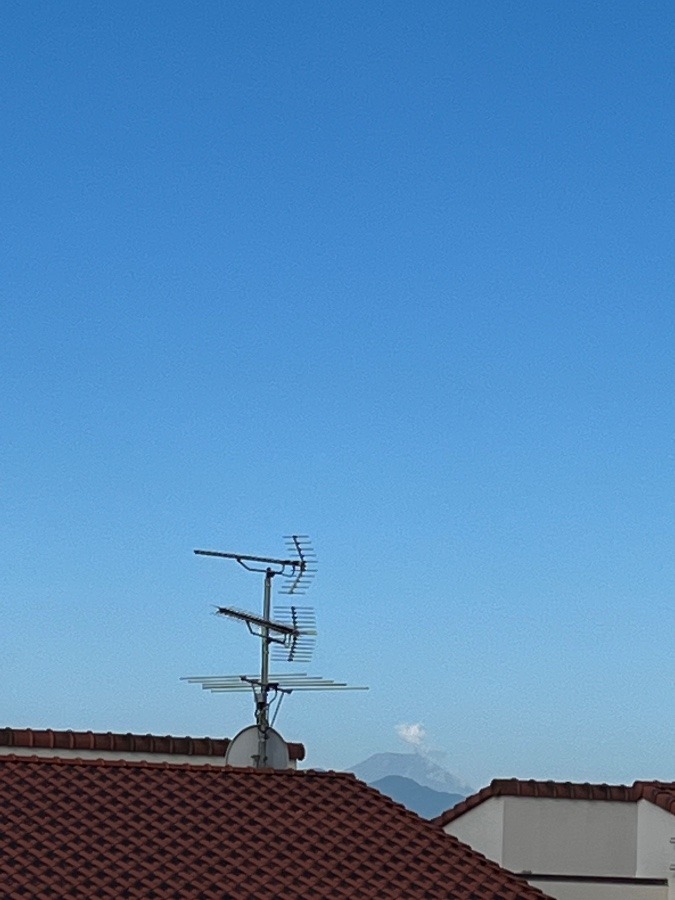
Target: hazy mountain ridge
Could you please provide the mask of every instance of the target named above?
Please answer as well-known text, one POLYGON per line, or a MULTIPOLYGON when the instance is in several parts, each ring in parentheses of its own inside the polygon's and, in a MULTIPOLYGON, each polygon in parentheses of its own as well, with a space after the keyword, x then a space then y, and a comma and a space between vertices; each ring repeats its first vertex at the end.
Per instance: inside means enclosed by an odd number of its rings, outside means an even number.
POLYGON ((451 808, 464 798, 464 795, 438 791, 421 785, 409 778, 397 775, 389 775, 370 783, 370 786, 425 818, 432 819, 451 808))
POLYGON ((473 788, 464 784, 452 773, 422 753, 392 753, 376 753, 350 769, 357 777, 369 784, 391 776, 397 776, 412 780, 421 786, 437 792, 465 797, 473 792, 473 788))

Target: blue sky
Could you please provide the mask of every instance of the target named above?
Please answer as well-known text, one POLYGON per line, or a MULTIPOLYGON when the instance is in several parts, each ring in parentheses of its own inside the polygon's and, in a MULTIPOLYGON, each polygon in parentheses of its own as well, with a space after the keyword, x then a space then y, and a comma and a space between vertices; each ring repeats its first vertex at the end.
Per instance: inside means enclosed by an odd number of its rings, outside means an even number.
POLYGON ((378 751, 402 749, 395 726, 420 722, 452 771, 477 786, 499 776, 601 780, 672 779, 674 524, 673 8, 669 2, 554 2, 190 3, 4 3, 0 91, 2 107, 2 506, 0 556, 5 725, 231 736, 252 719, 249 698, 210 696, 178 681, 180 675, 252 671, 258 649, 243 629, 210 616, 213 603, 258 608, 261 584, 230 563, 194 558, 193 547, 276 554, 291 530, 312 535, 321 563, 311 594, 321 630, 312 672, 371 686, 368 694, 296 695, 284 702, 278 725, 287 738, 306 742, 311 765, 342 768, 378 751))

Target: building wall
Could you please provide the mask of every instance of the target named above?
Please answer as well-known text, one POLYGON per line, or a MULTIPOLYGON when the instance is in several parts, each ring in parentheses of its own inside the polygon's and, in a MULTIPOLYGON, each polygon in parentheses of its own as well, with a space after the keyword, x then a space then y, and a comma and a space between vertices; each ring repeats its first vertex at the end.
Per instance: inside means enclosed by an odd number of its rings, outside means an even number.
POLYGON ((492 860, 502 865, 503 845, 504 804, 505 797, 492 797, 468 811, 445 827, 446 832, 454 835, 459 839, 492 860))
POLYGON ((675 900, 675 816, 644 799, 637 802, 593 801, 504 796, 490 798, 446 826, 446 830, 506 868, 519 874, 534 873, 528 881, 559 900, 675 900), (544 879, 537 881, 536 874, 664 880, 662 884, 645 884, 544 879))
POLYGON ((641 800, 637 802, 638 820, 637 857, 637 874, 642 877, 656 877, 667 878, 669 883, 669 900, 675 900, 675 815, 645 800, 641 800))
POLYGON ((505 797, 503 836, 503 865, 513 871, 551 874, 632 877, 636 875, 637 821, 636 804, 627 802, 595 801, 517 797, 505 797))
POLYGON ((641 885, 596 883, 584 882, 558 882, 546 880, 539 881, 535 878, 527 880, 531 884, 557 900, 669 900, 667 885, 641 885))

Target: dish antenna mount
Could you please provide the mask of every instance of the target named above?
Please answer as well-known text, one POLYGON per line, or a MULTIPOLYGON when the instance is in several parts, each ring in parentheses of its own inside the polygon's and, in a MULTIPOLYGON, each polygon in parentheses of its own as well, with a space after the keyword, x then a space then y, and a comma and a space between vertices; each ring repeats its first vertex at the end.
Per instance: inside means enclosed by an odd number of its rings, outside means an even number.
POLYGON ((236 560, 246 571, 264 574, 263 607, 261 615, 232 607, 217 607, 216 613, 245 623, 250 633, 261 640, 261 665, 259 675, 217 676, 189 676, 181 680, 202 685, 203 689, 215 692, 239 692, 253 689, 257 732, 257 753, 244 755, 258 768, 273 766, 278 754, 274 752, 273 742, 280 737, 272 728, 284 695, 297 691, 322 690, 368 690, 304 673, 270 674, 270 652, 274 650, 274 658, 290 663, 310 662, 315 642, 316 626, 314 608, 292 604, 276 607, 272 618, 272 581, 277 576, 285 580, 280 592, 293 598, 306 592, 316 571, 316 558, 307 535, 290 535, 285 537, 288 557, 274 558, 208 550, 194 550, 196 555, 236 560), (274 715, 270 718, 271 708, 276 701, 274 715))

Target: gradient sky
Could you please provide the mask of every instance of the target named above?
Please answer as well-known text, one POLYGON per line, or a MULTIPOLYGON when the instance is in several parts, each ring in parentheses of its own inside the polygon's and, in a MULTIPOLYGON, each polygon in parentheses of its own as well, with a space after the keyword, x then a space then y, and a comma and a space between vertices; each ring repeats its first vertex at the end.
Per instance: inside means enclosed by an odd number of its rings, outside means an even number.
POLYGON ((254 672, 259 648, 242 627, 210 616, 215 603, 259 609, 262 583, 230 563, 194 557, 194 547, 276 555, 291 530, 311 534, 321 563, 310 594, 321 630, 311 673, 371 686, 368 694, 293 695, 282 706, 277 726, 288 739, 304 741, 312 766, 345 767, 376 751, 403 749, 396 726, 421 724, 451 770, 474 786, 505 776, 612 781, 674 777, 672 745, 675 538, 673 149, 673 6, 669 0, 589 3, 581 0, 378 2, 31 2, 6 1, 0 13, 4 49, 0 60, 2 208, 1 338, 2 416, 0 579, 2 611, 3 725, 230 736, 253 720, 250 698, 209 695, 179 681, 180 675, 254 672))

